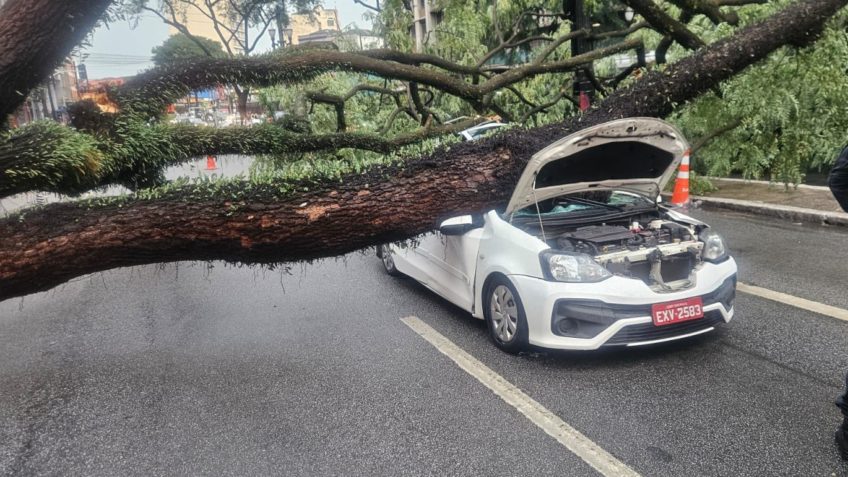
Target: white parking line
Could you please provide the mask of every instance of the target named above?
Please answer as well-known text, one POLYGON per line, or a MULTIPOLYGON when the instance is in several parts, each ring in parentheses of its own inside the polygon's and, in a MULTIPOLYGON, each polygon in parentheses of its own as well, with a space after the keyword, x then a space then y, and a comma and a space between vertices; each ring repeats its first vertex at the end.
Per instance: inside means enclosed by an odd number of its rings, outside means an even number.
POLYGON ((507 403, 515 408, 540 428, 603 475, 608 477, 613 476, 625 476, 638 477, 639 474, 607 452, 522 391, 415 316, 409 316, 400 320, 430 343, 442 353, 455 362, 458 366, 487 387, 507 403))
POLYGON ((755 286, 742 283, 737 283, 737 290, 741 292, 757 296, 823 315, 829 316, 844 321, 848 321, 848 310, 824 304, 787 294, 755 286))

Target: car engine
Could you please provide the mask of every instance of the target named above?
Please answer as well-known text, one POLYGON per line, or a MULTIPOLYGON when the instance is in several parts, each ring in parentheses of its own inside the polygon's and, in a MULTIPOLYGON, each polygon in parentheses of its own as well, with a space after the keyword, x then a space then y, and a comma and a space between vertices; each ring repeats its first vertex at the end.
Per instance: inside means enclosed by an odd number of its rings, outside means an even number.
POLYGON ((694 285, 692 274, 702 262, 701 255, 703 243, 699 241, 694 227, 669 220, 641 216, 640 220, 634 220, 618 224, 589 225, 547 236, 549 244, 558 250, 588 254, 613 274, 642 280, 656 290, 667 292, 689 288, 694 285))

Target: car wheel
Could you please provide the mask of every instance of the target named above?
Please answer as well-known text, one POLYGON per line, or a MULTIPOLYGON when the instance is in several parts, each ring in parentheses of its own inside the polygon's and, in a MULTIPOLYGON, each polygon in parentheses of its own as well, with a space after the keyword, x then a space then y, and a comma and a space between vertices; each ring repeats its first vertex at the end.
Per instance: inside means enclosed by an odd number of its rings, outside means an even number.
POLYGON ((521 300, 516 290, 509 280, 504 277, 496 277, 491 280, 485 295, 484 312, 490 336, 497 347, 506 352, 515 354, 527 347, 528 333, 528 325, 521 300))
POLYGON ((383 264, 385 270, 388 275, 398 277, 404 275, 398 271, 395 265, 391 251, 389 246, 385 244, 379 246, 377 251, 377 255, 381 260, 383 264))

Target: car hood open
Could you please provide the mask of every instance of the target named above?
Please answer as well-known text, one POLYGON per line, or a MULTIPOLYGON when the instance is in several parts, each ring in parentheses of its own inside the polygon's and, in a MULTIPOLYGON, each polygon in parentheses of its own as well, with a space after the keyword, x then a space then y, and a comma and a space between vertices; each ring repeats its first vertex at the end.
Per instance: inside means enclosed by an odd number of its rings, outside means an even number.
POLYGON ((507 216, 535 202, 566 194, 591 189, 613 189, 628 190, 652 198, 656 197, 672 177, 684 155, 688 153, 689 145, 678 130, 667 122, 654 118, 627 118, 597 125, 580 131, 557 141, 535 154, 529 161, 518 182, 506 210, 507 216))

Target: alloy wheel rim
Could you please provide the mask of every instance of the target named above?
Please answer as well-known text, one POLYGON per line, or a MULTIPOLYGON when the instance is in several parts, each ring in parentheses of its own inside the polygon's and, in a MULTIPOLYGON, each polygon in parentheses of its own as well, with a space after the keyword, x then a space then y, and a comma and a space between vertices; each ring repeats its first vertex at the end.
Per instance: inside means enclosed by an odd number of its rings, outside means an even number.
POLYGON ((382 248, 381 257, 385 268, 390 271, 394 271, 394 264, 392 256, 391 258, 391 253, 388 247, 384 245, 382 248))
POLYGON ((507 286, 499 285, 493 290, 490 302, 490 311, 495 333, 499 340, 503 342, 510 342, 516 334, 518 321, 518 311, 514 296, 507 286))

